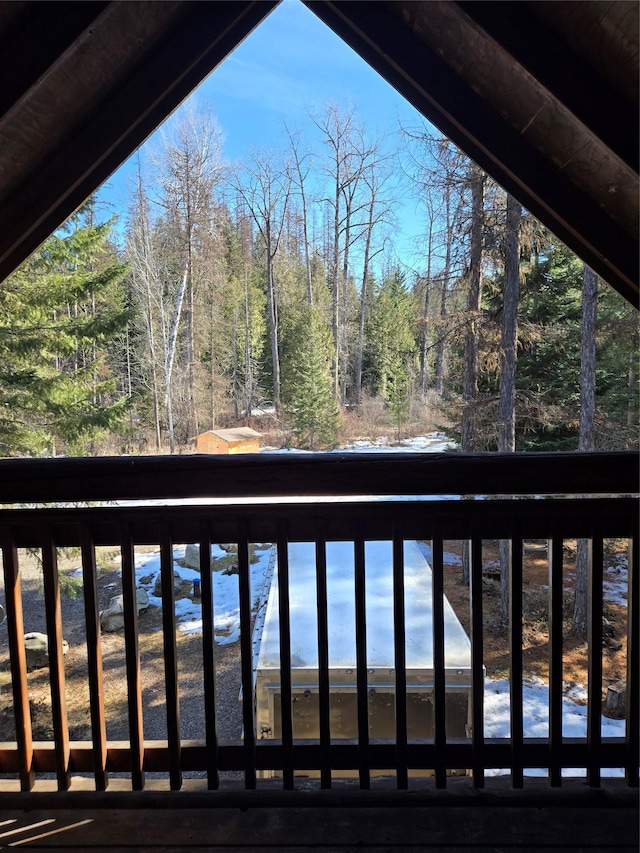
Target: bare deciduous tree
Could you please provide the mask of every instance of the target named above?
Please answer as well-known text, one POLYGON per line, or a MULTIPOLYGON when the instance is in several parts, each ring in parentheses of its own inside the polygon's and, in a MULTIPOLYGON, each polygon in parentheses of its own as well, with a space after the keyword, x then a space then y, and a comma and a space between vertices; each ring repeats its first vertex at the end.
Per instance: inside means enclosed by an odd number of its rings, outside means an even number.
MULTIPOLYGON (((595 446, 595 386, 596 364, 596 334, 598 277, 586 264, 583 270, 581 349, 579 451, 593 451, 595 446)), ((575 596, 572 623, 572 630, 575 635, 585 638, 587 631, 588 577, 591 552, 589 540, 579 538, 577 545, 575 579, 575 596)))
MULTIPOLYGON (((515 452, 515 403, 517 348, 518 310, 520 283, 520 228, 522 209, 519 203, 508 193, 506 205, 505 255, 501 338, 499 416, 498 448, 499 452, 515 452)), ((511 544, 509 540, 499 540, 501 578, 501 602, 503 619, 507 620, 509 605, 509 569, 511 544)))
POLYGON ((470 168, 470 179, 472 198, 469 284, 467 303, 467 323, 464 350, 463 399, 461 438, 461 448, 463 452, 473 452, 476 448, 476 406, 478 395, 478 324, 480 317, 482 274, 484 215, 484 187, 486 176, 476 165, 470 168))
POLYGON ((349 359, 349 307, 350 253, 354 244, 365 237, 373 227, 370 222, 377 219, 376 209, 377 201, 373 201, 373 215, 371 211, 371 170, 379 169, 386 158, 381 152, 381 140, 368 140, 363 128, 357 124, 354 109, 344 111, 331 104, 323 117, 314 120, 329 151, 327 173, 332 186, 324 201, 329 207, 332 216, 330 269, 332 304, 332 332, 334 349, 333 370, 334 393, 344 406, 346 402, 347 374, 349 359), (369 181, 365 182, 365 173, 369 173, 369 181))
POLYGON ((274 261, 279 248, 286 222, 286 214, 292 187, 292 175, 288 164, 283 162, 273 153, 254 151, 251 163, 236 171, 232 178, 234 187, 244 201, 261 237, 265 255, 265 264, 268 320, 273 377, 273 401, 277 411, 280 406, 280 368, 278 322, 278 308, 274 273, 275 267, 274 261))

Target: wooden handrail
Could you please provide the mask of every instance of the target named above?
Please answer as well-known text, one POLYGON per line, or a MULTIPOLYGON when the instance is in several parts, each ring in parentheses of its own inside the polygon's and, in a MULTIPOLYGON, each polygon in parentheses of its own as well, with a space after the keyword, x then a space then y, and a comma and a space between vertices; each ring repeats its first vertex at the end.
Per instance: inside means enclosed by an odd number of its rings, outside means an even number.
POLYGON ((354 522, 360 523, 364 538, 374 540, 393 539, 394 519, 400 524, 403 538, 430 538, 437 534, 446 539, 462 539, 474 536, 486 539, 504 538, 512 535, 513 524, 526 525, 526 535, 532 538, 547 538, 551 534, 572 538, 591 536, 593 512, 607 517, 608 536, 628 536, 629 519, 637 514, 638 502, 634 497, 586 499, 523 499, 508 502, 494 499, 470 501, 452 500, 346 500, 290 501, 183 505, 127 506, 120 505, 70 508, 0 509, 0 528, 6 525, 12 528, 17 548, 40 547, 39 523, 45 516, 59 548, 78 545, 79 527, 83 525, 91 532, 94 544, 111 546, 120 542, 121 525, 126 522, 136 545, 159 544, 167 518, 171 520, 174 542, 199 542, 201 519, 215 518, 217 541, 236 541, 239 520, 249 525, 250 542, 276 541, 278 519, 287 518, 291 541, 315 541, 318 520, 323 519, 328 540, 352 540, 354 522))
POLYGON ((374 495, 636 494, 640 489, 640 456, 634 451, 615 452, 579 453, 460 454, 456 453, 359 454, 337 453, 287 454, 249 454, 238 456, 209 456, 205 455, 32 459, 0 459, 0 503, 35 503, 185 498, 207 498, 374 495))
MULTIPOLYGON (((110 505, 73 507, 9 508, 0 510, 0 545, 3 555, 17 737, 15 744, 0 744, 0 763, 3 773, 15 774, 24 791, 32 788, 35 773, 56 773, 60 791, 66 789, 72 772, 93 772, 97 791, 109 787, 108 773, 127 772, 134 790, 145 788, 145 772, 169 772, 171 789, 181 788, 183 770, 206 771, 210 788, 217 788, 222 770, 243 771, 247 789, 256 788, 259 770, 282 772, 285 788, 293 787, 296 770, 321 771, 323 787, 330 787, 333 770, 357 771, 362 789, 368 787, 372 768, 395 771, 399 787, 406 787, 411 769, 434 770, 438 787, 446 787, 446 769, 470 768, 476 788, 483 787, 485 772, 495 767, 510 767, 513 785, 522 785, 524 767, 548 767, 550 785, 560 785, 564 769, 588 767, 590 785, 599 786, 602 767, 625 767, 628 785, 637 785, 638 659, 638 500, 624 494, 608 495, 615 481, 631 487, 637 475, 636 454, 593 454, 596 465, 581 481, 576 459, 585 465, 587 456, 562 454, 570 469, 555 471, 556 456, 518 458, 514 456, 437 456, 434 469, 402 456, 398 472, 384 455, 368 466, 323 453, 319 473, 309 463, 275 457, 227 460, 187 457, 168 460, 174 477, 178 462, 190 462, 199 479, 214 470, 243 470, 246 484, 251 465, 271 459, 263 470, 315 471, 312 489, 324 482, 330 461, 341 472, 337 480, 347 489, 347 472, 364 471, 367 476, 350 487, 361 497, 302 500, 273 495, 276 500, 221 500, 144 506, 110 505), (407 741, 406 678, 396 679, 395 740, 369 740, 366 636, 377 628, 367 622, 365 540, 387 540, 393 544, 393 574, 394 658, 396 667, 404 668, 403 542, 408 539, 431 539, 433 550, 433 589, 438 599, 433 605, 433 691, 444 691, 443 540, 464 539, 471 541, 471 737, 459 739, 446 736, 444 696, 434 695, 434 740, 407 741), (319 740, 306 742, 294 736, 291 718, 283 710, 281 739, 257 740, 255 724, 249 542, 275 542, 284 557, 291 542, 315 542, 318 625, 318 704, 321 721, 319 740), (511 540, 510 672, 513 685, 522 685, 522 538, 550 539, 550 730, 548 739, 523 738, 522 695, 514 689, 511 699, 512 739, 492 739, 483 737, 483 652, 482 539, 511 540), (92 742, 70 742, 64 702, 54 707, 54 740, 50 745, 32 744, 24 650, 18 548, 43 548, 48 640, 54 654, 51 663, 51 695, 64 699, 57 547, 81 546, 85 589, 87 637, 93 647, 89 657, 92 742), (172 564, 172 541, 200 543, 203 555, 203 618, 209 638, 203 638, 202 661, 208 723, 206 741, 187 742, 180 735, 180 685, 177 679, 172 564), (563 540, 578 537, 591 539, 594 564, 590 573, 589 615, 590 657, 589 731, 586 739, 562 739, 561 723, 563 540), (212 590, 207 555, 214 540, 238 543, 244 740, 220 743, 217 735, 212 590), (326 557, 326 543, 337 540, 354 542, 354 581, 358 741, 337 740, 330 732, 326 557), (600 721, 603 538, 633 539, 628 592, 628 721, 626 738, 602 739, 600 721), (124 744, 107 742, 100 673, 101 659, 95 581, 97 544, 120 547, 125 603, 126 675, 130 739, 124 744), (167 741, 145 741, 135 600, 134 545, 157 544, 161 550, 167 741), (443 485, 447 469, 455 483, 475 483, 496 464, 495 483, 516 485, 517 478, 537 471, 534 495, 515 500, 495 498, 468 500, 365 498, 373 469, 392 472, 392 485, 415 485, 428 469, 437 472, 433 481, 443 485), (606 497, 551 497, 564 476, 564 485, 600 485, 606 497), (541 472, 554 470, 554 478, 542 483, 541 472), (622 461, 631 472, 622 477, 622 461)), ((291 671, 287 560, 280 559, 279 594, 281 669, 291 671)), ((36 478, 40 490, 56 470, 89 470, 77 460, 48 460, 46 478, 36 478)), ((176 498, 181 488, 171 488, 166 469, 151 486, 176 498)), ((292 702, 292 681, 284 672, 280 686, 282 702, 292 702)), ((107 484, 116 485, 115 472, 107 473, 108 459, 97 461, 107 484)), ((2 466, 31 470, 30 460, 11 460, 2 466)), ((239 483, 230 482, 216 491, 231 494, 239 483)), ((142 488, 143 471, 135 470, 136 488, 142 488)), ((83 479, 76 494, 91 485, 83 479)))

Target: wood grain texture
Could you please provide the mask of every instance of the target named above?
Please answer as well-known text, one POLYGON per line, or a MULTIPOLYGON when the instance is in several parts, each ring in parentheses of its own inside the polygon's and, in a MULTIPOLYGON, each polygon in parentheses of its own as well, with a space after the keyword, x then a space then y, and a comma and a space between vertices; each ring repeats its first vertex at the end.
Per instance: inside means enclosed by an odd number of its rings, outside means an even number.
POLYGON ((0 503, 132 500, 195 497, 211 498, 352 495, 468 495, 637 494, 640 489, 640 455, 632 451, 589 453, 529 453, 507 454, 410 453, 399 455, 380 454, 317 453, 283 457, 276 454, 250 454, 234 457, 170 456, 32 459, 0 459, 0 503))
POLYGON ((634 810, 610 804, 610 808, 527 806, 512 802, 507 809, 487 800, 475 805, 463 800, 447 805, 419 803, 408 809, 394 800, 386 808, 379 797, 377 809, 355 805, 340 808, 327 802, 325 808, 305 807, 303 803, 242 810, 222 806, 214 811, 201 804, 194 808, 118 808, 85 811, 80 809, 20 811, 5 812, 3 818, 11 821, 8 838, 26 849, 138 850, 230 850, 237 851, 284 850, 291 851, 338 850, 347 853, 352 850, 482 850, 501 851, 586 850, 633 850, 638 841, 634 810))

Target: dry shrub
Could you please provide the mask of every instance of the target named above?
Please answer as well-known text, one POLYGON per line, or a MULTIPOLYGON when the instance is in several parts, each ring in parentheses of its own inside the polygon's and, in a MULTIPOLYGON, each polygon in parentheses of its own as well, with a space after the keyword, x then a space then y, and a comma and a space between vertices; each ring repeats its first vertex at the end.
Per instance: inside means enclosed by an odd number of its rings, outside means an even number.
POLYGON ((394 431, 391 414, 386 407, 383 399, 379 396, 370 396, 365 394, 359 407, 353 407, 346 410, 343 414, 343 421, 339 439, 347 441, 357 439, 364 439, 373 440, 385 436, 393 435, 394 431))

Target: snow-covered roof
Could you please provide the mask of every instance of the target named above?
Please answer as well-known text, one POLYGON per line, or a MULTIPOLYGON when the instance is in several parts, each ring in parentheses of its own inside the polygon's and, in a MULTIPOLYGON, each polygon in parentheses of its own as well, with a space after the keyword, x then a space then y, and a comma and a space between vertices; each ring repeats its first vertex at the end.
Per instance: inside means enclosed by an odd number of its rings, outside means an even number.
MULTIPOLYGON (((394 670, 394 649, 392 543, 388 541, 365 542, 367 653, 367 667, 394 670)), ((354 542, 327 542, 327 563, 329 662, 331 668, 356 667, 355 622, 354 542)), ((316 669, 318 665, 315 547, 313 543, 290 543, 289 548, 289 584, 292 668, 316 669)), ((431 569, 415 542, 407 541, 404 548, 406 666, 408 670, 433 670, 432 622, 432 580, 431 569)), ((471 664, 469 639, 446 597, 444 603, 445 665, 447 669, 468 670, 471 664)), ((280 668, 277 572, 274 573, 257 665, 257 671, 280 668)))
POLYGON ((212 434, 226 442, 232 442, 250 439, 261 438, 262 434, 248 427, 238 427, 229 429, 209 430, 203 435, 212 434))

